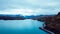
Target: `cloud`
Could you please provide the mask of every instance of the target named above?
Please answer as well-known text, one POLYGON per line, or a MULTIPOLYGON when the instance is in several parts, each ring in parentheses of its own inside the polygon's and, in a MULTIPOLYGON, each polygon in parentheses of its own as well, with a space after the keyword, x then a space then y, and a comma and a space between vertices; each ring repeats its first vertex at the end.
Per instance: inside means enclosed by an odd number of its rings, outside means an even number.
POLYGON ((33 15, 32 12, 33 14, 33 10, 29 9, 10 9, 1 11, 0 10, 0 14, 10 14, 17 15, 15 14, 27 15, 33 15))
POLYGON ((50 7, 54 9, 54 8, 59 7, 60 9, 60 2, 59 1, 51 0, 7 0, 3 1, 5 0, 0 0, 2 2, 0 4, 2 5, 0 6, 2 9, 6 8, 4 9, 15 8, 20 8, 18 9, 23 8, 29 8, 33 9, 44 8, 48 7, 49 10, 50 8, 50 7))
POLYGON ((47 14, 57 14, 55 13, 60 12, 59 9, 60 11, 60 0, 0 0, 0 12, 3 13, 9 14, 7 13, 17 14, 17 10, 19 15, 20 12, 20 14, 31 15, 33 14, 34 15, 47 14))
POLYGON ((32 15, 46 15, 57 14, 59 11, 59 9, 50 10, 48 9, 40 9, 42 8, 34 10, 32 9, 11 9, 0 11, 0 14, 14 14, 12 15, 20 14, 24 16, 29 15, 27 16, 32 15))

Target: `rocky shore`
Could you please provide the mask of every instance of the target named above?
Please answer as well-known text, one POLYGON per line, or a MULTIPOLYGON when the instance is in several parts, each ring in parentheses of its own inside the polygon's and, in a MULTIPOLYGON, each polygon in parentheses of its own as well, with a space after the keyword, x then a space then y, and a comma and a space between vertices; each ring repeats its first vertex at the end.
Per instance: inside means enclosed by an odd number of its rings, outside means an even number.
POLYGON ((45 17, 38 19, 38 21, 42 21, 45 22, 44 30, 45 29, 46 29, 55 33, 56 34, 60 34, 60 11, 57 15, 49 17, 45 17))

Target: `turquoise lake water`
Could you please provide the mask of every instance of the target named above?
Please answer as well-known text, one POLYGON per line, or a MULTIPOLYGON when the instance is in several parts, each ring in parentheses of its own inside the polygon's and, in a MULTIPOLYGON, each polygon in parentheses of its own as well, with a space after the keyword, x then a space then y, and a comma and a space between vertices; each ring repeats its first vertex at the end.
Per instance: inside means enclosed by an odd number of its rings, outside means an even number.
POLYGON ((36 20, 27 19, 25 20, 0 20, 0 34, 48 34, 48 33, 38 28, 41 27, 42 27, 44 23, 45 22, 41 22, 36 20))

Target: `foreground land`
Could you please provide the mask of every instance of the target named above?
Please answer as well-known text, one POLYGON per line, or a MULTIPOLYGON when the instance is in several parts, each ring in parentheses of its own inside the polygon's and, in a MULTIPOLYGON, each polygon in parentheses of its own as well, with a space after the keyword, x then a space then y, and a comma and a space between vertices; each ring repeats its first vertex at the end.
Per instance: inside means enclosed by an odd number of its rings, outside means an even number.
POLYGON ((45 23, 43 28, 53 32, 56 34, 60 34, 60 11, 57 15, 48 17, 44 17, 37 20, 40 21, 46 22, 45 23))

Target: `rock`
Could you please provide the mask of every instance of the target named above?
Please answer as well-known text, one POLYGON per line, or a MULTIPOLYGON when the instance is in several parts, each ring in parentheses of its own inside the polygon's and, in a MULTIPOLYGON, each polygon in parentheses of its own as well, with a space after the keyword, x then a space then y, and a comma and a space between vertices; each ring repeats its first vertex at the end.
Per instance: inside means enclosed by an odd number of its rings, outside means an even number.
POLYGON ((55 33, 56 34, 60 33, 60 11, 58 14, 52 17, 47 17, 49 18, 45 17, 47 19, 44 19, 45 24, 45 26, 46 24, 45 29, 47 29, 55 33))

